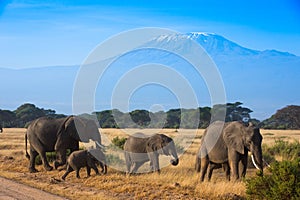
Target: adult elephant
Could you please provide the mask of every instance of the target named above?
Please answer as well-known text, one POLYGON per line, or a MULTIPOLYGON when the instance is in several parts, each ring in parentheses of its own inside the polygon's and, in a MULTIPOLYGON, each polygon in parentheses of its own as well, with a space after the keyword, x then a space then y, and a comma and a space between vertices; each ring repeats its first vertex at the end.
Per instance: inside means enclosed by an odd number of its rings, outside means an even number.
POLYGON ((101 146, 101 137, 96 124, 93 120, 90 120, 73 116, 68 117, 56 119, 48 117, 42 117, 35 120, 28 126, 27 131, 25 135, 25 139, 26 157, 30 159, 29 170, 31 172, 37 172, 35 165, 35 160, 38 154, 40 156, 45 169, 49 171, 53 169, 49 164, 46 157, 46 152, 50 152, 55 151, 57 155, 57 159, 54 162, 55 170, 66 163, 66 153, 69 148, 71 152, 79 149, 79 141, 85 142, 89 142, 90 138, 93 142, 94 140, 97 146, 101 146), (29 140, 30 146, 30 155, 28 154, 27 149, 27 139, 29 140))
POLYGON ((130 136, 126 141, 124 145, 125 157, 127 171, 129 174, 136 173, 139 167, 145 163, 145 162, 150 161, 150 167, 151 171, 155 171, 160 172, 159 161, 159 155, 165 155, 170 156, 174 159, 171 159, 171 164, 175 166, 178 165, 179 161, 176 150, 174 142, 171 138, 163 134, 157 134, 150 136, 145 135, 142 133, 137 133, 130 136))
MULTIPOLYGON (((258 167, 263 172, 263 164, 261 143, 263 138, 258 128, 257 128, 252 124, 250 122, 248 126, 241 122, 236 121, 234 122, 225 123, 221 121, 216 121, 209 126, 205 131, 202 139, 200 148, 197 156, 202 157, 196 161, 201 162, 201 171, 200 180, 203 181, 208 167, 210 163, 226 165, 225 166, 229 164, 230 170, 234 180, 238 180, 240 178, 239 169, 239 163, 242 162, 242 171, 241 176, 245 177, 247 167, 248 157, 248 151, 252 152, 252 161, 254 161, 254 165, 258 167)), ((228 167, 226 173, 228 177, 229 169, 228 167)))

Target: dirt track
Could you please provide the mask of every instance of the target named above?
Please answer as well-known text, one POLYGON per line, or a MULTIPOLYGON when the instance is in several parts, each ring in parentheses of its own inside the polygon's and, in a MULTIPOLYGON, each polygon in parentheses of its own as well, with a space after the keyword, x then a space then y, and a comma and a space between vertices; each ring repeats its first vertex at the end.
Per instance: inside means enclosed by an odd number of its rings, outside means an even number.
POLYGON ((0 200, 38 200, 42 199, 53 200, 66 200, 66 198, 63 198, 34 188, 9 180, 5 178, 0 177, 0 200))

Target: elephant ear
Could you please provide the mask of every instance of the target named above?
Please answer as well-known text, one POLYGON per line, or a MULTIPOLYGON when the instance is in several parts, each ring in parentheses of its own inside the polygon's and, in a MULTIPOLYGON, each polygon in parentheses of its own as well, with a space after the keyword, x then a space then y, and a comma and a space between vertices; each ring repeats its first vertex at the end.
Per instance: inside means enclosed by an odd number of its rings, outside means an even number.
POLYGON ((65 147, 67 142, 72 138, 79 141, 79 137, 77 133, 74 120, 74 116, 69 116, 64 120, 60 126, 57 134, 57 138, 55 146, 55 150, 57 150, 65 147))
POLYGON ((160 135, 159 134, 155 134, 157 135, 152 136, 147 140, 146 147, 147 152, 152 152, 162 149, 163 147, 162 145, 163 141, 160 135))
POLYGON ((241 124, 238 122, 233 122, 224 128, 223 133, 223 138, 228 148, 231 148, 235 150, 241 154, 244 154, 244 150, 243 133, 244 132, 242 124, 241 124))

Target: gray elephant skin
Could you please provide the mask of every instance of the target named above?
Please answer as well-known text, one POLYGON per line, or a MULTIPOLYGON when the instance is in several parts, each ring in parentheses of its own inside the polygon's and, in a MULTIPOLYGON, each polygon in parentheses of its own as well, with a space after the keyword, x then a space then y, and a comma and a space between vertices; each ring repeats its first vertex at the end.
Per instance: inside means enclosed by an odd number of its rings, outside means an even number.
POLYGON ((4 132, 3 131, 2 125, 0 123, 0 133, 4 132))
POLYGON ((176 150, 174 142, 171 138, 163 134, 157 134, 150 136, 145 135, 142 133, 135 133, 129 137, 126 141, 124 145, 125 157, 126 165, 128 174, 136 173, 139 167, 145 163, 145 162, 150 161, 150 171, 155 171, 160 172, 159 161, 159 155, 165 155, 173 157, 170 162, 174 166, 178 165, 179 161, 176 150))
POLYGON ((212 173, 213 169, 221 166, 222 165, 225 171, 228 181, 230 178, 230 173, 233 177, 233 180, 237 180, 240 178, 239 167, 239 163, 242 163, 242 168, 241 177, 245 177, 246 173, 248 158, 248 152, 250 151, 253 156, 255 164, 263 172, 263 167, 262 150, 261 145, 263 137, 260 133, 259 128, 256 128, 251 122, 247 125, 239 121, 225 123, 221 121, 216 121, 209 126, 205 131, 201 141, 201 145, 198 152, 196 160, 196 169, 199 169, 199 166, 201 166, 200 180, 203 181, 209 166, 209 172, 208 177, 210 180, 212 173))
POLYGON ((96 123, 92 120, 81 118, 74 116, 68 116, 70 117, 55 119, 47 117, 42 117, 35 120, 29 125, 27 131, 25 135, 25 141, 26 157, 30 159, 29 170, 31 172, 37 172, 35 165, 35 160, 38 154, 40 156, 42 161, 45 169, 49 171, 53 169, 49 164, 46 157, 46 152, 56 152, 57 158, 54 162, 55 170, 66 163, 66 154, 68 148, 72 152, 79 149, 79 141, 85 142, 89 142, 90 139, 101 145, 101 137, 96 123), (30 144, 30 155, 28 154, 27 149, 27 138, 30 144))
POLYGON ((71 153, 67 160, 67 168, 65 173, 62 177, 63 181, 67 177, 69 173, 75 170, 76 172, 76 178, 80 178, 79 172, 81 168, 86 167, 87 172, 87 176, 90 176, 91 171, 91 167, 95 172, 97 174, 99 174, 99 172, 96 164, 99 163, 102 169, 102 173, 106 174, 107 170, 106 161, 104 153, 100 150, 98 149, 92 153, 87 150, 81 150, 75 151, 71 153), (97 158, 93 155, 97 153, 97 158))
MULTIPOLYGON (((214 169, 218 169, 222 168, 225 173, 226 177, 226 178, 229 182, 230 178, 230 170, 229 163, 227 162, 220 164, 211 162, 210 160, 209 163, 209 164, 207 168, 208 168, 208 181, 210 181, 212 176, 213 171, 214 169)), ((198 156, 197 154, 196 159, 195 168, 198 173, 200 172, 201 164, 201 155, 199 150, 198 152, 198 156)))

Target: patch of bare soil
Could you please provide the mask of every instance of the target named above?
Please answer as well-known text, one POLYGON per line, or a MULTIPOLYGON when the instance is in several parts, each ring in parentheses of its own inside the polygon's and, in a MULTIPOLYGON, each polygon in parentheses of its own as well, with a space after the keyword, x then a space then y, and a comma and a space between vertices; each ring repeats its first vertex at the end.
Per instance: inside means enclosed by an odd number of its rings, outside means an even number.
MULTIPOLYGON (((27 167, 27 163, 25 157, 21 161, 19 157, 7 156, 0 155, 0 199, 40 199, 44 198, 48 200, 57 199, 85 199, 88 197, 93 197, 93 199, 115 199, 114 196, 117 196, 108 191, 102 190, 98 188, 84 186, 81 182, 88 182, 92 178, 83 178, 74 182, 69 180, 65 181, 61 181, 60 177, 64 172, 55 171, 47 172, 40 166, 37 167, 40 172, 36 173, 29 173, 27 167)), ((82 177, 84 176, 85 170, 81 170, 84 172, 82 177)), ((72 177, 70 174, 70 180, 72 177)))
POLYGON ((66 198, 61 197, 39 190, 32 187, 9 180, 5 178, 0 177, 0 199, 5 199, 10 200, 8 199, 25 200, 38 200, 42 199, 53 200, 65 200, 66 198))

